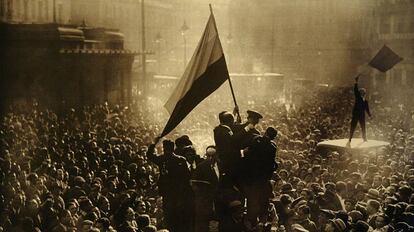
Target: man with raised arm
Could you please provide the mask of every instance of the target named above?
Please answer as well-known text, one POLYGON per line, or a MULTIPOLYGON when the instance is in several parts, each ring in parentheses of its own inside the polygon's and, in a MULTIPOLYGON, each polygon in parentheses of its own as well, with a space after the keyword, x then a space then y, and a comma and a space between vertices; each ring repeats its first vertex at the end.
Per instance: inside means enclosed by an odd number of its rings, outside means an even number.
POLYGON ((366 134, 365 119, 365 113, 366 111, 370 118, 371 114, 369 108, 368 102, 365 98, 366 94, 366 90, 363 88, 359 88, 358 86, 359 74, 355 79, 354 90, 355 98, 355 102, 352 114, 351 126, 350 131, 349 142, 348 140, 347 146, 351 146, 350 145, 357 123, 359 122, 361 127, 363 140, 366 142, 367 140, 366 134))
POLYGON ((163 207, 165 220, 166 220, 168 229, 172 232, 185 232, 192 231, 192 217, 193 215, 192 206, 193 195, 190 183, 190 173, 185 158, 174 154, 174 142, 167 140, 163 140, 163 155, 157 155, 155 149, 155 144, 150 145, 147 152, 147 158, 158 166, 159 170, 158 189, 163 201, 163 207))

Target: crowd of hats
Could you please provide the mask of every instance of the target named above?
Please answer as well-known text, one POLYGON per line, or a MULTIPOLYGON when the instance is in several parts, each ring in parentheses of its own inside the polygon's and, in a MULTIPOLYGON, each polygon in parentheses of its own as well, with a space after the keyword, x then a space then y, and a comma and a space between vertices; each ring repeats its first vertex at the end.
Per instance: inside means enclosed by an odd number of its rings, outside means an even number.
POLYGON ((152 129, 147 128, 142 115, 143 110, 134 110, 117 106, 109 108, 105 104, 80 110, 69 109, 60 116, 51 111, 35 108, 27 113, 9 113, 2 120, 0 131, 1 136, 0 207, 0 231, 148 231, 156 231, 165 227, 163 222, 162 201, 157 192, 156 180, 158 172, 154 166, 145 159, 146 146, 155 135, 152 129), (137 125, 131 126, 131 121, 139 121, 137 125))
MULTIPOLYGON (((160 125, 145 117, 148 110, 139 105, 126 108, 99 105, 82 109, 68 111, 58 115, 51 111, 34 108, 24 113, 13 111, 3 117, 0 129, 1 164, 0 175, 0 227, 5 231, 35 231, 37 227, 43 231, 154 231, 163 228, 162 199, 158 196, 156 182, 158 171, 145 157, 146 147, 160 133, 160 125)), ((355 155, 335 152, 319 153, 316 149, 316 144, 325 139, 347 138, 353 98, 352 91, 335 89, 321 93, 304 90, 294 98, 298 98, 295 105, 276 104, 272 101, 256 102, 249 107, 256 112, 260 112, 262 119, 257 127, 259 131, 273 125, 278 131, 277 139, 279 168, 272 177, 273 195, 271 201, 277 215, 271 222, 277 227, 283 224, 288 231, 369 231, 412 231, 414 224, 414 199, 413 195, 414 179, 413 159, 414 155, 414 136, 413 107, 402 108, 397 104, 370 104, 374 119, 368 123, 368 138, 389 141, 392 145, 387 148, 355 155)), ((203 130, 204 137, 212 135, 212 130, 217 123, 217 106, 207 106, 202 114, 190 115, 186 124, 177 130, 189 135, 197 129, 203 130)), ((195 146, 212 145, 195 143, 195 146)))

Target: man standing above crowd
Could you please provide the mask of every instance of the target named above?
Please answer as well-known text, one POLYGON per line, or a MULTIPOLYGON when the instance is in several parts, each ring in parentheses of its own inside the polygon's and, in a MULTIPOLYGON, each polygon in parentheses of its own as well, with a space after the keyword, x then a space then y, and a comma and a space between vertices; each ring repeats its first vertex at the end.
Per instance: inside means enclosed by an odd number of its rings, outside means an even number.
POLYGON ((214 128, 214 142, 215 140, 217 154, 224 172, 229 176, 234 179, 237 173, 239 173, 241 165, 241 157, 240 150, 236 147, 237 141, 239 136, 234 134, 232 128, 234 125, 234 118, 232 114, 228 111, 224 111, 219 114, 219 118, 220 124, 214 128))
POLYGON ((261 114, 255 111, 247 110, 247 120, 245 123, 241 124, 236 124, 232 127, 235 133, 243 134, 239 140, 237 145, 240 151, 252 145, 253 140, 255 137, 260 135, 260 133, 257 129, 256 127, 260 121, 263 117, 261 114))
POLYGON ((275 160, 277 150, 277 146, 272 140, 276 138, 277 134, 277 130, 272 127, 268 127, 264 135, 262 136, 258 135, 254 137, 251 145, 246 152, 245 162, 247 167, 245 171, 246 175, 243 181, 242 189, 247 199, 247 216, 249 221, 253 227, 265 217, 267 212, 268 206, 272 193, 272 188, 270 182, 273 173, 277 168, 277 164, 275 160))
POLYGON ((354 108, 353 108, 351 124, 349 139, 347 146, 350 146, 351 141, 358 122, 360 123, 362 133, 362 137, 365 142, 367 141, 366 133, 365 118, 365 113, 366 111, 370 118, 371 114, 369 108, 368 102, 365 98, 366 94, 366 90, 363 88, 359 88, 358 86, 359 74, 355 79, 354 89, 355 101, 354 108))
POLYGON ((163 147, 164 155, 156 155, 155 148, 155 144, 151 144, 148 149, 147 156, 149 160, 156 164, 159 168, 160 173, 159 175, 158 186, 159 192, 163 199, 163 205, 164 215, 168 228, 172 232, 185 232, 192 231, 193 221, 192 219, 193 215, 192 207, 193 199, 193 195, 190 183, 190 173, 185 158, 174 154, 174 142, 167 140, 163 140, 163 147))
MULTIPOLYGON (((217 148, 217 152, 223 166, 224 171, 230 175, 239 174, 244 171, 242 159, 244 153, 243 150, 252 145, 253 138, 261 134, 256 128, 256 127, 260 120, 263 116, 257 112, 248 110, 247 113, 247 122, 240 124, 239 120, 235 124, 233 114, 227 111, 224 111, 219 114, 219 118, 220 124, 214 130, 214 138, 217 148)), ((237 108, 234 110, 237 112, 237 108)))

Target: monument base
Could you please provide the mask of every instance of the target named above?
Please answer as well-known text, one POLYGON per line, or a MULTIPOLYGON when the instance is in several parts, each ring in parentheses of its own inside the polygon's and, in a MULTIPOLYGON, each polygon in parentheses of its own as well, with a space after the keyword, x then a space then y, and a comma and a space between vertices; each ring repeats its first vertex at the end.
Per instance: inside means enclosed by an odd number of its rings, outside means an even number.
POLYGON ((330 151, 332 150, 337 151, 359 151, 375 149, 385 147, 389 145, 390 145, 390 143, 383 141, 373 140, 369 140, 365 142, 364 143, 363 139, 358 138, 354 138, 356 139, 352 139, 350 144, 348 146, 348 139, 327 140, 319 143, 317 144, 317 148, 321 150, 330 151))

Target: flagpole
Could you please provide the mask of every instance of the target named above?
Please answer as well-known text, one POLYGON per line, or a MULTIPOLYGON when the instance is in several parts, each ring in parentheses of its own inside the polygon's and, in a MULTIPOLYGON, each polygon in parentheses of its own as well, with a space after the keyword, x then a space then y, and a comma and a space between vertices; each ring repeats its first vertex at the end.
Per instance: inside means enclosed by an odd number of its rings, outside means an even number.
MULTIPOLYGON (((228 80, 232 96, 235 106, 236 110, 237 108, 236 114, 237 112, 237 117, 238 121, 240 119, 241 121, 241 117, 239 111, 237 102, 234 91, 230 76, 229 74, 228 76, 228 80)), ((214 25, 215 29, 217 31, 217 35, 219 39, 218 31, 215 20, 213 12, 212 6, 213 5, 209 4, 210 11, 212 16, 213 16, 214 20, 212 21, 214 21, 214 25)))

